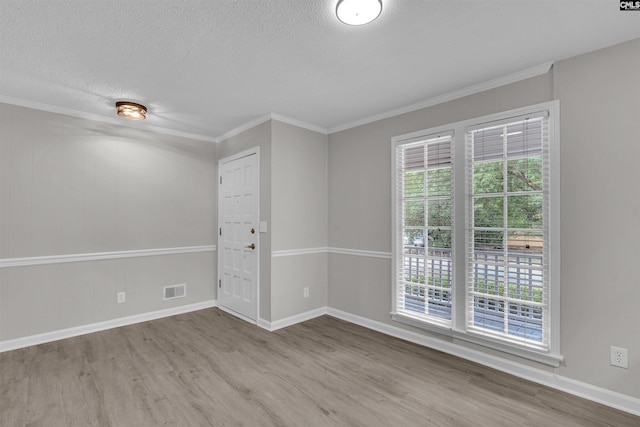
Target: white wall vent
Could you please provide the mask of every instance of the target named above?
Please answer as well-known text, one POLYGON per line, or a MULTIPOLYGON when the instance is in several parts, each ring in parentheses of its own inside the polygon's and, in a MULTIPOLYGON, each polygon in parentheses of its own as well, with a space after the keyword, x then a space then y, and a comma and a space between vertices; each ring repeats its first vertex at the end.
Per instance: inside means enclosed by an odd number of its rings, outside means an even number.
POLYGON ((180 284, 176 285, 165 286, 163 289, 163 300, 167 300, 184 297, 186 296, 186 284, 180 284))

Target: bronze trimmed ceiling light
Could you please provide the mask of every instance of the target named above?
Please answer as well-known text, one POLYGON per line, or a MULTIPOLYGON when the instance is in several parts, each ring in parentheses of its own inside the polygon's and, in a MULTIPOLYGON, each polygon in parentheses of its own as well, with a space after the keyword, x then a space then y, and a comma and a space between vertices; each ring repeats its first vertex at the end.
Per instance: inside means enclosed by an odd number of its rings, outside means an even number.
POLYGON ((145 120, 147 112, 147 108, 140 104, 132 102, 117 102, 116 104, 117 114, 121 117, 131 120, 145 120))
POLYGON ((381 14, 382 8, 382 4, 381 0, 339 0, 336 7, 336 15, 340 21, 348 25, 356 26, 368 24, 377 18, 381 14))

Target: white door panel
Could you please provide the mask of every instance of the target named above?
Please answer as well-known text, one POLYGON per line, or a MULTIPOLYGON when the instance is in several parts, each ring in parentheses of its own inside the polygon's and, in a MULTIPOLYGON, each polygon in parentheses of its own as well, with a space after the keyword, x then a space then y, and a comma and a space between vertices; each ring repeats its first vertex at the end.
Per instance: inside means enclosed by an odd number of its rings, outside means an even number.
POLYGON ((219 194, 219 237, 218 241, 219 259, 219 290, 218 301, 220 306, 245 318, 253 321, 257 320, 257 313, 259 241, 258 227, 259 221, 258 203, 259 185, 259 154, 255 152, 243 157, 220 161, 219 166, 221 180, 219 194))

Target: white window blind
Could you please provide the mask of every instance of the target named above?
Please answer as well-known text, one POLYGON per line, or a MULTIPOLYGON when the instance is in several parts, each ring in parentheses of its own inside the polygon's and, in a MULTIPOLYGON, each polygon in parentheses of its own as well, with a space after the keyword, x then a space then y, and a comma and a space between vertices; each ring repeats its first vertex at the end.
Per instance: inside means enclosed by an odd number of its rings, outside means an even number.
POLYGON ((504 123, 476 127, 466 132, 466 184, 467 190, 466 229, 466 328, 469 333, 499 340, 514 345, 548 351, 550 342, 549 311, 549 118, 544 116, 523 118, 504 123))
POLYGON ((396 217, 395 234, 398 239, 395 264, 396 272, 396 312, 413 318, 424 319, 436 324, 450 325, 452 317, 453 249, 452 223, 453 213, 452 157, 452 134, 434 136, 398 145, 395 149, 396 217))

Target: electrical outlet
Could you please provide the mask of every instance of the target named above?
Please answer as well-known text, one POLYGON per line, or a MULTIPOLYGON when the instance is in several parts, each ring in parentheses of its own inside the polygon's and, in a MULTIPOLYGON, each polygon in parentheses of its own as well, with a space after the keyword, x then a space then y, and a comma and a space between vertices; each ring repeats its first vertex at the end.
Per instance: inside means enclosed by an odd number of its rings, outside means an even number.
POLYGON ((309 289, 308 287, 304 287, 303 290, 303 296, 304 298, 308 298, 309 296, 309 289))
POLYGON ((118 304, 125 303, 126 299, 126 295, 125 292, 118 292, 117 295, 117 302, 118 304))
POLYGON ((610 365, 624 368, 628 368, 628 349, 616 347, 611 345, 610 350, 610 365))

